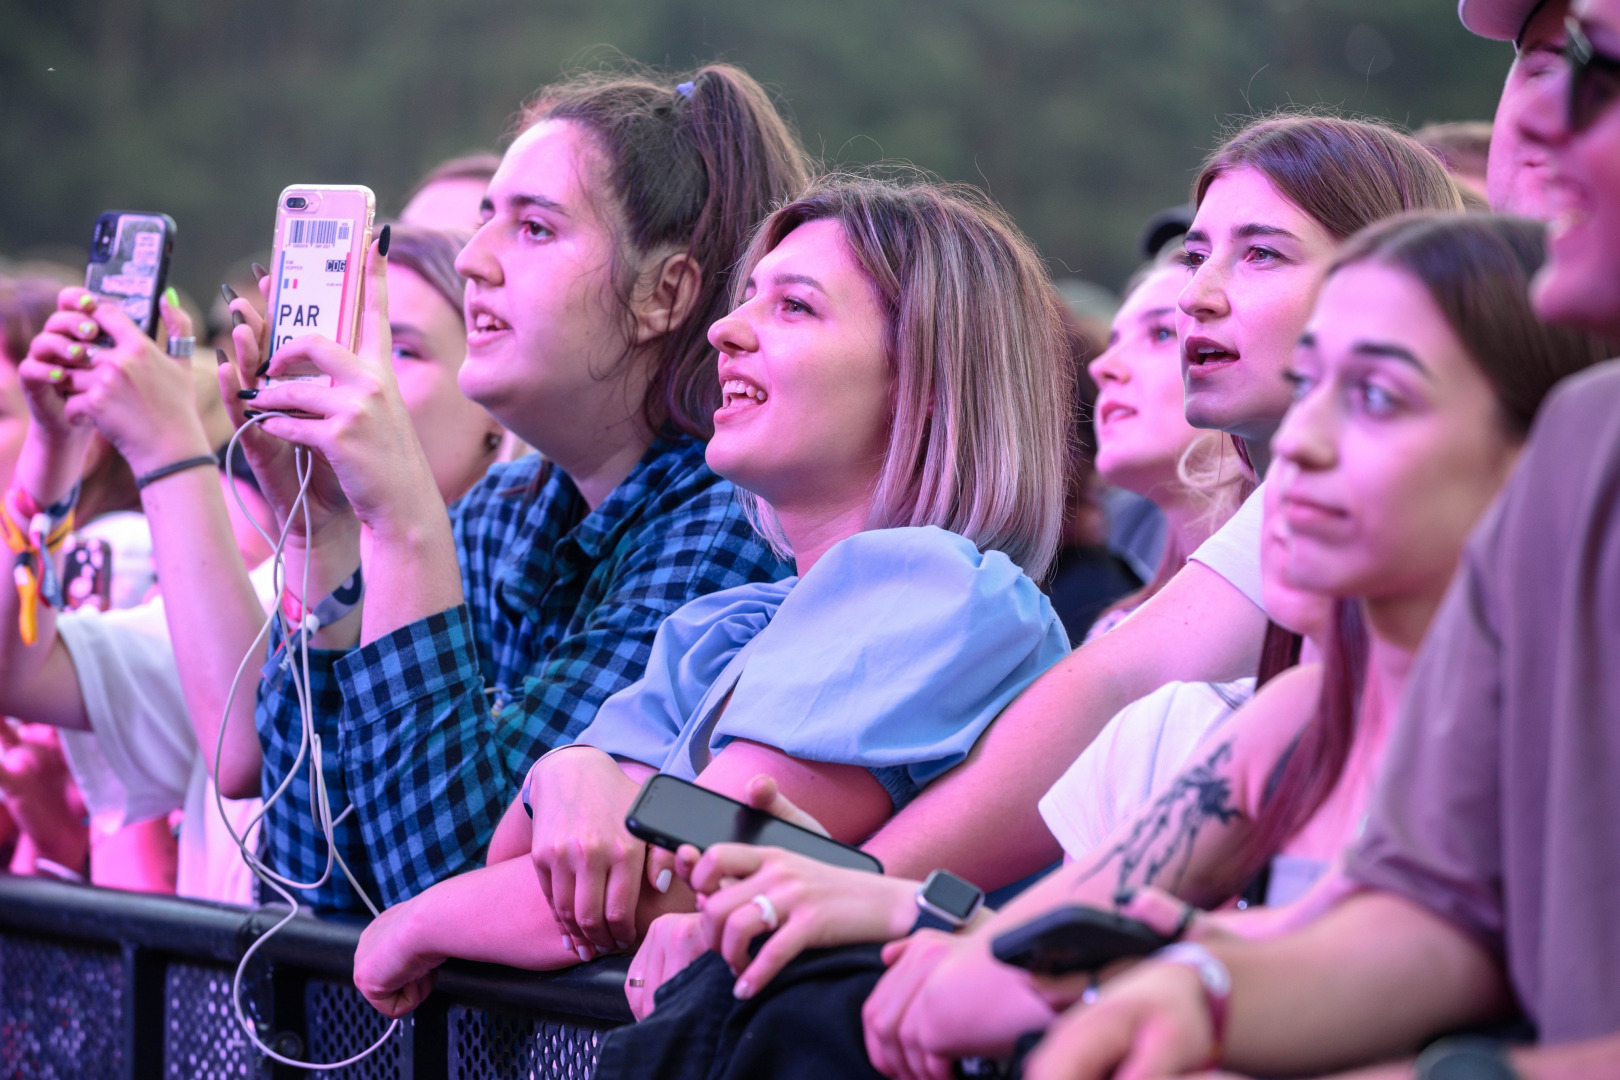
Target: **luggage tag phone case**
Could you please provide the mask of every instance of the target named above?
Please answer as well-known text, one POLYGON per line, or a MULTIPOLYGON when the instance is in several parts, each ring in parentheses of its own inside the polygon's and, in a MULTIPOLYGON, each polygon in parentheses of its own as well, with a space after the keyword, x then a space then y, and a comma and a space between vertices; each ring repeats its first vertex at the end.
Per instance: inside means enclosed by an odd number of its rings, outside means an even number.
MULTIPOLYGON (((160 315, 158 304, 167 282, 176 226, 172 218, 162 213, 107 211, 99 215, 95 223, 87 264, 85 286, 101 303, 115 305, 150 337, 155 337, 160 315)), ((104 335, 98 343, 110 347, 113 339, 104 335)))
MULTIPOLYGON (((286 188, 279 198, 271 273, 273 278, 269 299, 271 358, 293 339, 315 332, 350 350, 356 347, 365 257, 371 243, 376 198, 368 187, 300 185, 286 188)), ((265 382, 310 381, 330 385, 330 377, 310 364, 301 364, 265 382)))

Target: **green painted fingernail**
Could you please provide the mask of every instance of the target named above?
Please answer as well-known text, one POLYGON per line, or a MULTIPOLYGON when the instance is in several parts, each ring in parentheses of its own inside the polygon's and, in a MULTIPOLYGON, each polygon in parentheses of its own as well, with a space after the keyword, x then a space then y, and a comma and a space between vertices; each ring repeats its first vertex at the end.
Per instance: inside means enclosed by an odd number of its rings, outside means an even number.
POLYGON ((68 347, 67 352, 71 359, 78 359, 83 356, 85 350, 83 346, 78 344, 73 344, 68 347))
POLYGON ((171 285, 165 289, 164 297, 171 307, 178 310, 180 307, 180 300, 176 289, 171 285))
POLYGON ((61 382, 65 375, 64 370, 60 368, 53 368, 48 376, 52 382, 61 382))
POLYGON ((90 311, 95 305, 95 298, 93 294, 85 293, 80 298, 76 305, 83 311, 90 311))
POLYGON ((89 320, 84 320, 79 326, 79 332, 83 335, 89 335, 96 332, 99 329, 96 323, 89 320))

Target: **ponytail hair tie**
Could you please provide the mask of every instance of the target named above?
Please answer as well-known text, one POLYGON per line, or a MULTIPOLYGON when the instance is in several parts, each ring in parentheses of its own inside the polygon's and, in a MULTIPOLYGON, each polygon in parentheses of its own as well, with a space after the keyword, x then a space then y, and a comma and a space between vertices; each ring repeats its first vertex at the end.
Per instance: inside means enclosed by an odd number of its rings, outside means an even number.
POLYGON ((689 100, 691 99, 696 85, 691 81, 686 81, 678 84, 675 88, 676 92, 683 97, 689 100))

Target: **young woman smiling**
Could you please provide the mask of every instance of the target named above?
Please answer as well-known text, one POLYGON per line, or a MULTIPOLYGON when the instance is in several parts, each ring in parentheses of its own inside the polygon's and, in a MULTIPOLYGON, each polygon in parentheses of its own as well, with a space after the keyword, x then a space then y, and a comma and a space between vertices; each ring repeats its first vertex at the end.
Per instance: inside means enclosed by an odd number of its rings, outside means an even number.
MULTIPOLYGON (((1260 473, 1269 462, 1268 443, 1291 399, 1283 374, 1328 266, 1342 241, 1363 226, 1409 209, 1461 210, 1460 197, 1438 159, 1408 137, 1380 124, 1317 116, 1285 116, 1256 121, 1215 151, 1195 182, 1196 216, 1185 244, 1192 273, 1177 302, 1188 420, 1196 426, 1217 426, 1238 438, 1260 473)), ((1013 704, 985 736, 966 765, 934 786, 868 843, 892 872, 917 878, 942 865, 988 888, 1002 887, 1052 863, 1060 849, 1036 813, 1037 800, 1116 712, 1168 682, 1227 681, 1256 671, 1266 623, 1259 575, 1259 500, 1253 495, 1228 523, 1205 543, 1176 577, 1118 628, 1077 650, 1013 704)))
POLYGON ((492 856, 512 858, 444 882, 370 925, 357 953, 355 983, 381 1009, 396 1016, 420 1002, 435 964, 448 954, 549 969, 630 946, 657 913, 692 909, 693 893, 670 882, 668 852, 651 859, 622 823, 643 778, 669 772, 741 799, 762 774, 845 843, 859 843, 923 786, 960 760, 1003 705, 1068 651, 1066 633, 1035 583, 1056 551, 1063 512, 1066 379, 1055 290, 1034 252, 1002 214, 976 195, 927 185, 835 178, 770 216, 742 264, 748 275, 734 310, 711 327, 725 394, 707 456, 716 470, 736 482, 759 529, 796 563, 795 579, 727 590, 686 604, 660 627, 644 679, 607 701, 578 741, 538 761, 492 856))
MULTIPOLYGON (((732 273, 754 224, 804 184, 803 154, 762 88, 739 69, 718 65, 660 83, 639 75, 595 74, 545 89, 530 103, 483 201, 483 222, 456 263, 466 279, 467 357, 458 374, 462 390, 542 454, 496 468, 447 515, 387 369, 369 344, 358 356, 315 336, 293 340, 268 363, 269 376, 306 362, 333 376, 331 386, 282 381, 246 390, 254 409, 308 414, 267 418, 253 446, 257 475, 290 476, 290 443, 315 449, 331 467, 318 484, 315 535, 296 537, 287 577, 298 582, 308 560, 312 603, 361 570, 371 588, 353 611, 315 634, 311 694, 327 753, 325 776, 334 811, 354 805, 336 840, 361 885, 390 905, 479 862, 532 761, 580 734, 604 699, 641 675, 659 623, 694 596, 782 576, 786 569, 749 527, 731 489, 702 460, 720 390, 706 328, 727 309, 732 273)), ((328 863, 305 796, 284 800, 266 820, 267 853, 279 873, 313 882, 328 863)), ((300 740, 300 707, 288 671, 278 668, 262 689, 258 715, 267 784, 290 772, 300 740)), ((259 367, 262 321, 239 300, 238 353, 246 372, 259 367)), ((316 906, 355 908, 354 893, 340 880, 303 894, 316 906)))

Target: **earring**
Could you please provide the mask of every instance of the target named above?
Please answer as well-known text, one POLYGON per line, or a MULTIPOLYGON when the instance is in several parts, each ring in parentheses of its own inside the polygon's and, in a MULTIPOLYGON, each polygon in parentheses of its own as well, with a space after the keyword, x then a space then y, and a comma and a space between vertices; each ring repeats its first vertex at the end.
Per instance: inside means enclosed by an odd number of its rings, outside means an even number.
POLYGON ((504 437, 502 433, 493 431, 486 433, 485 440, 486 454, 492 454, 498 451, 502 443, 504 437))

